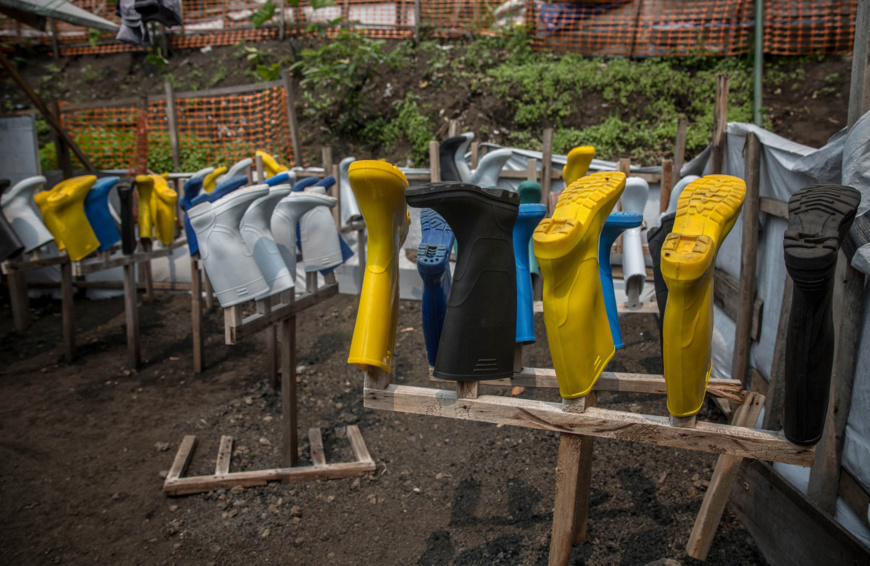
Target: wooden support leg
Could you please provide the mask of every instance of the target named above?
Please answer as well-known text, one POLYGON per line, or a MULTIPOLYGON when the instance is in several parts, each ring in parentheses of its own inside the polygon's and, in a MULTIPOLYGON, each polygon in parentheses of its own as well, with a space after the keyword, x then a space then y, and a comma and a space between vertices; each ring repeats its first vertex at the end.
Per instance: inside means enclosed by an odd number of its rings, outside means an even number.
MULTIPOLYGON (((267 371, 270 385, 276 390, 278 386, 278 376, 277 343, 278 325, 273 324, 264 330, 264 337, 266 349, 267 363, 267 371)), ((256 302, 257 312, 264 315, 268 315, 271 311, 271 296, 256 302)))
MULTIPOLYGON (((294 467, 298 465, 297 397, 296 376, 296 317, 292 316, 285 319, 281 322, 281 362, 282 384, 281 389, 282 411, 282 426, 283 430, 282 447, 283 453, 282 457, 283 467, 294 467)), ((291 289, 290 294, 291 303, 295 298, 295 292, 291 289)))
MULTIPOLYGON (((594 444, 594 437, 581 435, 580 455, 574 515, 574 544, 585 542, 587 535, 590 495, 591 497, 591 481, 594 444)), ((593 391, 585 397, 585 407, 594 407, 597 403, 597 393, 593 391)))
MULTIPOLYGON (((689 538, 686 549, 689 556, 702 561, 706 559, 726 504, 729 498, 734 481, 743 458, 730 455, 720 455, 718 460, 700 510, 689 538)), ((747 396, 745 402, 736 413, 732 425, 753 429, 764 405, 765 397, 759 394, 750 392, 747 396)))
POLYGON ((15 330, 19 332, 25 332, 32 322, 29 309, 29 300, 27 292, 27 286, 24 272, 12 272, 7 275, 7 281, 9 288, 10 300, 15 330))
POLYGON ((203 300, 202 295, 202 278, 198 266, 197 259, 192 257, 190 262, 191 278, 191 294, 193 349, 193 357, 194 373, 198 374, 202 372, 204 368, 204 345, 202 327, 202 322, 203 318, 202 307, 203 300))
MULTIPOLYGON (((143 275, 145 290, 145 292, 142 298, 143 303, 151 303, 154 298, 153 279, 151 261, 149 260, 142 263, 143 275)), ((150 252, 153 248, 153 242, 149 239, 143 239, 142 242, 144 252, 150 252)))
POLYGON ((205 292, 205 309, 210 312, 214 306, 214 292, 213 287, 207 274, 203 269, 202 274, 205 292))
POLYGON ((64 354, 65 359, 69 362, 73 361, 75 353, 75 332, 74 315, 72 269, 72 265, 69 261, 60 265, 62 281, 61 280, 62 302, 62 326, 63 332, 64 354))
POLYGON ((137 285, 135 275, 135 264, 132 263, 124 265, 124 293, 125 315, 127 338, 128 360, 130 367, 134 369, 139 366, 141 357, 140 350, 137 296, 137 285))

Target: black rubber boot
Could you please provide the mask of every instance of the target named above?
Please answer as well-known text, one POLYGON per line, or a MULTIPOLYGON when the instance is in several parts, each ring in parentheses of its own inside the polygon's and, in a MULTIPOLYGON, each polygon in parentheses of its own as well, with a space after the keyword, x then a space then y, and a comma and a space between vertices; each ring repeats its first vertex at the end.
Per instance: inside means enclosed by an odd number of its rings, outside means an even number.
MULTIPOLYGON (((0 211, 0 261, 4 261, 19 254, 24 250, 24 246, 8 221, 5 216, 0 211)), ((12 183, 7 179, 0 179, 0 194, 6 191, 12 183)))
POLYGON ((669 213, 661 218, 660 226, 648 230, 648 242, 649 250, 652 260, 652 267, 654 279, 654 286, 657 304, 659 311, 658 325, 661 337, 662 325, 668 294, 668 289, 661 273, 661 250, 664 242, 668 235, 672 232, 676 213, 669 213))
POLYGON ((458 255, 433 374, 438 378, 457 381, 473 381, 509 377, 513 374, 517 294, 512 232, 518 214, 520 198, 517 192, 499 189, 485 189, 465 183, 439 182, 406 191, 406 200, 411 207, 431 207, 446 220, 455 234, 458 247, 458 255))
POLYGON ((135 221, 133 213, 133 195, 136 189, 135 177, 123 177, 116 186, 120 202, 121 231, 122 251, 124 255, 129 255, 134 253, 137 248, 135 221))
POLYGON ((858 191, 850 187, 835 185, 816 185, 801 189, 789 199, 789 227, 784 236, 784 256, 787 270, 794 283, 794 288, 786 342, 784 381, 784 430, 786 438, 794 444, 813 445, 819 441, 824 428, 829 396, 835 341, 832 313, 832 296, 839 249, 854 219, 861 197, 858 191))
POLYGON ((461 135, 449 138, 441 143, 439 147, 440 173, 442 182, 450 182, 452 181, 459 182, 463 181, 461 174, 455 163, 455 156, 458 149, 463 145, 467 145, 470 141, 468 136, 461 135))

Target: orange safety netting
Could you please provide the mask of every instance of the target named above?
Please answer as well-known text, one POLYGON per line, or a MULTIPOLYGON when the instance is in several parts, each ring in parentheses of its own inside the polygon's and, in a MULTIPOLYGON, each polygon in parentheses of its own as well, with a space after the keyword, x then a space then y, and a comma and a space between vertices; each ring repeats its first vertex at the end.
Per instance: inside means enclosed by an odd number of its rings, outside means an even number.
MULTIPOLYGON (((182 171, 191 171, 210 166, 230 165, 238 160, 253 156, 257 149, 278 156, 280 162, 289 166, 294 163, 291 147, 286 95, 282 87, 274 87, 255 92, 221 96, 180 96, 176 101, 176 118, 182 171)), ((132 102, 97 108, 82 108, 78 105, 61 103, 61 117, 64 127, 98 169, 126 169, 134 173, 141 173, 147 168, 160 173, 174 170, 165 97, 150 97, 146 104, 132 102)), ((50 160, 50 167, 57 163, 50 160)))
MULTIPOLYGON (((259 30, 251 29, 250 16, 263 4, 258 0, 192 0, 184 3, 184 26, 170 29, 170 46, 181 49, 275 38, 282 27, 290 37, 304 34, 309 23, 327 24, 341 17, 363 33, 382 38, 408 37, 418 28, 443 36, 503 33, 514 25, 524 24, 535 49, 599 55, 638 56, 732 55, 749 52, 755 23, 755 0, 582 0, 546 2, 538 0, 414 0, 338 0, 335 5, 315 10, 304 0, 297 8, 277 0, 274 18, 259 30)), ((858 0, 766 0, 764 20, 764 52, 779 55, 849 52, 852 46, 858 0)), ((58 22, 58 40, 62 54, 106 53, 141 49, 120 44, 105 35, 98 46, 88 45, 86 29, 58 22)), ((0 41, 19 43, 30 41, 51 43, 50 33, 37 31, 5 17, 0 17, 0 41)), ((102 0, 73 0, 74 4, 117 23, 113 6, 102 0)))

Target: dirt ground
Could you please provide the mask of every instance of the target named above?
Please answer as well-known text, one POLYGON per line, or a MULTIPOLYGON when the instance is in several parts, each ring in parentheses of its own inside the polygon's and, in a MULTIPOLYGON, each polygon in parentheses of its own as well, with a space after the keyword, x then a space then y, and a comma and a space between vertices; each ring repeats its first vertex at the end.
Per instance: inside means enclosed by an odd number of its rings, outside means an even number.
MULTIPOLYGON (((220 311, 209 312, 205 321, 207 368, 201 376, 192 373, 190 296, 161 294, 153 304, 140 306, 143 364, 137 372, 126 367, 123 299, 76 301, 78 360, 70 365, 62 361, 59 302, 33 300, 34 326, 23 334, 14 333, 8 304, 0 312, 0 564, 291 564, 546 565, 553 506, 558 439, 555 433, 422 416, 377 412, 362 408, 362 372, 346 364, 358 297, 339 295, 305 312, 297 318, 300 432, 321 426, 328 462, 346 461, 353 457, 344 433, 348 424, 359 425, 378 470, 363 478, 269 486, 170 498, 161 493, 163 478, 184 435, 196 434, 199 444, 187 475, 212 473, 221 435, 235 437, 232 472, 280 466, 280 399, 266 382, 265 346, 255 338, 236 346, 224 346, 220 311)), ((572 564, 645 564, 666 557, 691 565, 684 548, 715 461, 712 455, 613 441, 596 440, 588 542, 573 548, 572 564)), ((660 373, 659 335, 653 315, 632 315, 622 318, 626 346, 609 365, 610 370, 660 373)), ((427 373, 419 302, 402 302, 399 321, 397 382, 425 385, 427 373)), ((764 564, 752 538, 730 511, 726 511, 707 564, 764 564)), ((630 411, 665 414, 663 397, 608 393, 600 395, 600 405, 630 411)), ((542 319, 537 320, 538 343, 526 351, 526 366, 551 367, 542 319)), ((556 392, 526 390, 521 396, 556 398, 556 392)), ((306 445, 302 444, 302 463, 310 462, 306 445)), ((707 407, 704 418, 722 418, 707 407)))

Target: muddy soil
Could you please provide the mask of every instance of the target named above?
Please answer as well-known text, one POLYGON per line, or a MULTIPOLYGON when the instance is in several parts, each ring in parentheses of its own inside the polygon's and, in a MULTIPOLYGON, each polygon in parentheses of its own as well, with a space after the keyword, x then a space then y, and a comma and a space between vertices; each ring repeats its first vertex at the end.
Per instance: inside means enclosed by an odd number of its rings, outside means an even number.
MULTIPOLYGON (((312 427, 321 427, 328 462, 347 461, 353 456, 345 435, 348 424, 359 425, 378 470, 361 478, 267 486, 171 498, 162 495, 163 478, 184 435, 195 434, 199 443, 187 474, 212 474, 221 435, 234 437, 233 472, 280 466, 280 396, 267 383, 264 343, 255 337, 235 347, 223 344, 221 313, 215 310, 205 317, 207 369, 200 376, 192 373, 189 294, 160 294, 154 303, 140 306, 143 366, 134 372, 126 364, 123 300, 76 301, 78 361, 62 362, 59 302, 33 301, 34 326, 21 335, 13 331, 8 304, 0 310, 0 564, 156 564, 443 565, 546 565, 552 517, 558 437, 549 432, 363 409, 361 396, 362 373, 346 364, 358 297, 336 296, 297 317, 300 435, 312 427)), ((645 564, 665 557, 693 565, 684 548, 716 459, 713 455, 614 441, 596 440, 588 542, 574 547, 571 564, 645 564)), ((659 335, 653 315, 629 315, 622 320, 626 346, 609 365, 610 370, 660 373, 659 335)), ((428 379, 419 302, 401 303, 396 376, 399 383, 425 385, 428 379)), ((707 564, 764 564, 752 538, 730 511, 726 511, 707 564)), ((665 414, 663 397, 602 393, 599 405, 621 410, 665 414)), ((542 320, 537 320, 539 342, 526 350, 526 366, 551 367, 542 320)), ((557 392, 526 389, 520 396, 556 400, 557 392)), ((705 406, 704 418, 721 421, 721 415, 705 406)), ((311 462, 305 442, 300 448, 302 464, 311 462)))

